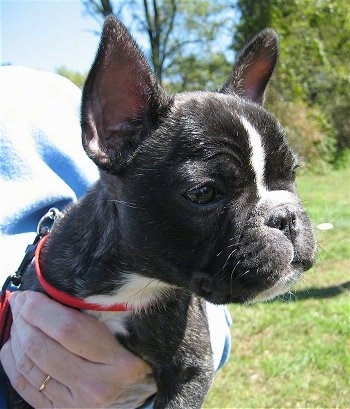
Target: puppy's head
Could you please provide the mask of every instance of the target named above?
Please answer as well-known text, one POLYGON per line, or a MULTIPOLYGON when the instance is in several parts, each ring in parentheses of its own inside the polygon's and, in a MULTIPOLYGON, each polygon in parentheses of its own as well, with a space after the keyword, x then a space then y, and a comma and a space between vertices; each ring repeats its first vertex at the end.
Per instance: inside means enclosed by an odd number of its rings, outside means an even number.
POLYGON ((100 47, 84 88, 82 107, 83 144, 87 153, 99 167, 107 199, 115 203, 116 219, 120 234, 118 240, 119 256, 131 272, 145 275, 194 292, 214 303, 241 302, 270 298, 287 290, 315 260, 315 239, 307 216, 297 196, 294 183, 297 160, 284 138, 283 130, 275 118, 262 107, 265 90, 277 60, 278 46, 276 34, 271 30, 264 30, 248 44, 239 56, 227 82, 219 92, 197 92, 168 95, 158 84, 141 52, 122 24, 116 18, 108 18, 105 24, 100 47))

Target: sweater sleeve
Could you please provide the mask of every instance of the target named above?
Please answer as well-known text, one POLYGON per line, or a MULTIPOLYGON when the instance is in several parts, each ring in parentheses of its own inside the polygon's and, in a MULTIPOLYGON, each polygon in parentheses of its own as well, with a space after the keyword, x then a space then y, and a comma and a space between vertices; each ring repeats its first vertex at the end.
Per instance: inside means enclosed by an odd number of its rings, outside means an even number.
POLYGON ((17 266, 23 256, 25 245, 32 241, 38 221, 49 208, 54 206, 60 209, 71 203, 84 194, 86 190, 98 177, 98 172, 94 164, 86 155, 81 146, 79 115, 81 90, 68 80, 56 74, 39 71, 27 68, 9 66, 0 68, 0 190, 1 194, 0 209, 0 247, 2 266, 0 274, 2 280, 17 266))

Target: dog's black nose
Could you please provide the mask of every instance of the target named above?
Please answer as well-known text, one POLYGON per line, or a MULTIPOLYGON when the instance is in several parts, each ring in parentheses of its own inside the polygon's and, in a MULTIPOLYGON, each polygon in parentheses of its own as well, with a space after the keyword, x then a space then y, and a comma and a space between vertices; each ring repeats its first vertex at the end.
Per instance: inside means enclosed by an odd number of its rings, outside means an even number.
POLYGON ((293 240, 297 232, 297 218, 296 211, 291 207, 279 207, 274 209, 273 209, 268 218, 267 222, 267 226, 277 229, 284 233, 286 237, 287 237, 291 240, 293 240))

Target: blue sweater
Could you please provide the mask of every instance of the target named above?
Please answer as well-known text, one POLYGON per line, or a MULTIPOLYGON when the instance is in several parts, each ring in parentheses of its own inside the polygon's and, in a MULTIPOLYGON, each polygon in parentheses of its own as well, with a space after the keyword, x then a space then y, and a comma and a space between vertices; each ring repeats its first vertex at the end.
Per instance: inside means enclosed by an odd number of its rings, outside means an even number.
MULTIPOLYGON (((38 71, 26 68, 9 66, 0 68, 0 190, 1 194, 0 207, 0 283, 4 282, 7 276, 15 271, 23 257, 26 246, 33 241, 38 221, 51 206, 61 209, 80 198, 98 177, 98 172, 93 162, 88 159, 81 146, 79 118, 81 91, 68 80, 56 74, 38 71)), ((222 366, 228 358, 230 350, 230 318, 226 308, 207 304, 210 325, 214 364, 216 369, 222 366)), ((0 408, 5 408, 4 381, 0 374, 0 408)))

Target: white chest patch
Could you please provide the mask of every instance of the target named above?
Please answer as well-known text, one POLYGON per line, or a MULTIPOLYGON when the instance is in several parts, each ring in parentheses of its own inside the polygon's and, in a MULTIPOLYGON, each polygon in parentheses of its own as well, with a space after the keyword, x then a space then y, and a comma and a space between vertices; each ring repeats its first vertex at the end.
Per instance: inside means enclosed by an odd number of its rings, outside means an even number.
POLYGON ((133 313, 132 311, 120 312, 106 312, 86 310, 85 312, 90 315, 95 317, 102 323, 115 335, 120 335, 127 336, 128 334, 127 325, 127 320, 133 313))
POLYGON ((265 195, 267 191, 264 178, 265 164, 265 152, 262 143, 261 136, 252 124, 244 117, 240 117, 242 123, 248 135, 250 148, 251 148, 250 163, 255 175, 256 184, 259 197, 261 198, 265 195))
POLYGON ((105 306, 109 306, 115 304, 125 304, 131 310, 123 312, 86 311, 87 313, 96 317, 108 327, 114 334, 127 335, 126 324, 127 319, 133 314, 133 311, 141 310, 156 305, 174 289, 174 287, 160 280, 148 278, 135 273, 125 274, 122 278, 124 284, 113 293, 106 295, 103 294, 87 297, 85 301, 98 304, 105 306))

